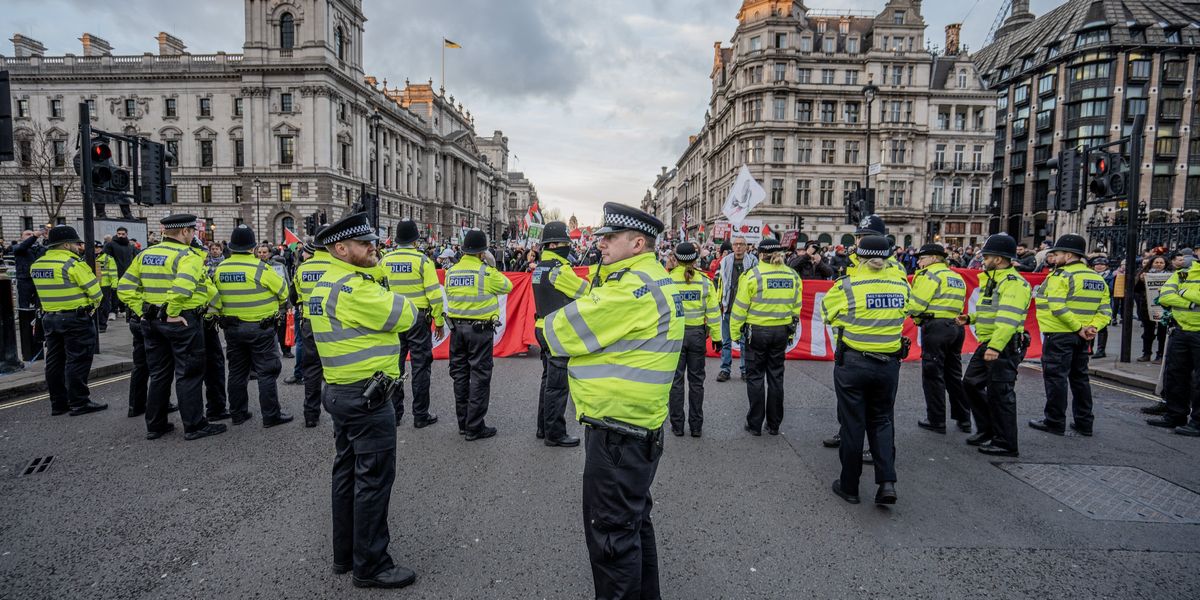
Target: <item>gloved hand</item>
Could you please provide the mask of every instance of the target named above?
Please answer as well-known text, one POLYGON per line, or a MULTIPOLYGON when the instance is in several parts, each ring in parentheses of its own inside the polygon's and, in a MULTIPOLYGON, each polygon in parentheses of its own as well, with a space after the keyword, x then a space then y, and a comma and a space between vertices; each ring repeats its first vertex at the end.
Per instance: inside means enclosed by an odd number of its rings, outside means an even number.
POLYGON ((724 346, 724 344, 722 341, 713 339, 712 342, 712 347, 714 352, 721 352, 724 346))

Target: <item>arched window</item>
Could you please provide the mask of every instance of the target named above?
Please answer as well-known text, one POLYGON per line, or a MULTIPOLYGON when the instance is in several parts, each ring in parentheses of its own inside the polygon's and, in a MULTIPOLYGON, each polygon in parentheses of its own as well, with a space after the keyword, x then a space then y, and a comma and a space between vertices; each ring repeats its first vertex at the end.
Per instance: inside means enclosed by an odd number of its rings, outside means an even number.
MULTIPOLYGON (((846 247, 851 246, 855 244, 855 240, 853 234, 845 234, 841 237, 840 244, 846 247)), ((829 243, 829 236, 825 236, 821 243, 829 243)))
POLYGON ((912 235, 905 235, 904 240, 904 245, 906 248, 912 246, 912 235))
POLYGON ((950 197, 951 206, 955 208, 960 207, 962 203, 963 189, 964 181, 960 178, 955 178, 952 183, 952 187, 950 197))
POLYGON ((958 80, 958 88, 967 88, 967 73, 966 69, 960 69, 958 72, 957 82, 958 80))
POLYGON ((280 230, 278 239, 282 241, 286 237, 283 232, 285 228, 287 230, 295 231, 295 224, 294 219, 290 216, 284 216, 281 221, 282 229, 280 230))
POLYGON ((803 233, 797 233, 797 244, 803 244, 807 242, 809 238, 807 234, 803 233))
POLYGON ((291 13, 284 12, 280 18, 280 45, 282 49, 293 49, 295 42, 295 29, 294 18, 291 13))
POLYGON ((828 244, 832 243, 832 238, 830 234, 826 233, 821 233, 818 237, 818 242, 822 244, 828 244))
POLYGON ((345 60, 346 41, 343 28, 339 26, 335 28, 334 40, 336 52, 339 60, 345 60))

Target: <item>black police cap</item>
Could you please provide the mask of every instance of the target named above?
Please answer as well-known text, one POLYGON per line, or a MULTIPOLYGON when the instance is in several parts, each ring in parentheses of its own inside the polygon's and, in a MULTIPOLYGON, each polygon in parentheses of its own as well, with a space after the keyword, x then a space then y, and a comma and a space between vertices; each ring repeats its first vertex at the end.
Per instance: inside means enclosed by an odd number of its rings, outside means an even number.
POLYGON ((854 235, 874 235, 887 236, 887 228, 882 218, 874 214, 863 216, 854 235))
POLYGON ((401 244, 409 244, 414 242, 420 237, 419 229, 416 223, 410 219, 404 219, 398 222, 395 239, 396 243, 401 244))
POLYGON ((916 254, 916 256, 934 255, 946 257, 947 253, 945 249, 942 245, 934 243, 927 243, 929 244, 924 244, 916 254))
POLYGON ((675 247, 674 252, 676 259, 686 262, 693 261, 697 259, 699 255, 698 250, 694 244, 690 242, 682 242, 675 247))
POLYGON ((1013 237, 1005 233, 998 233, 988 237, 981 250, 981 254, 985 256, 991 255, 998 256, 1012 260, 1016 259, 1017 242, 1013 237))
POLYGON ((470 229, 464 235, 461 249, 464 254, 479 254, 487 250, 487 236, 483 231, 476 229, 470 229))
POLYGON ((855 252, 859 257, 866 258, 888 258, 891 254, 891 244, 886 237, 879 235, 867 235, 860 240, 856 246, 855 252))
POLYGON ((1060 236, 1049 250, 1050 252, 1059 251, 1069 252, 1082 257, 1086 255, 1086 241, 1081 235, 1069 233, 1060 236))
POLYGON ((169 215, 160 220, 160 224, 166 229, 174 229, 195 228, 197 225, 197 219, 194 215, 183 213, 169 215))
POLYGON ((47 246, 53 246, 68 243, 82 243, 82 241, 73 227, 65 225, 58 225, 50 229, 47 238, 47 246))
POLYGON ((603 205, 603 226, 595 231, 595 235, 604 235, 610 233, 629 230, 641 232, 652 238, 656 238, 663 231, 663 223, 655 217, 639 209, 613 202, 608 202, 603 205))
POLYGON ((785 249, 774 236, 766 236, 762 238, 757 246, 758 251, 760 254, 777 252, 785 250, 785 249))
POLYGON ((360 212, 349 215, 330 225, 317 237, 317 243, 322 246, 326 246, 346 240, 375 241, 379 239, 365 212, 360 212))
POLYGON ((560 221, 552 221, 547 223, 544 227, 541 240, 542 243, 570 243, 571 241, 566 224, 560 221))
POLYGON ((256 240, 254 232, 251 228, 244 224, 235 228, 231 233, 228 245, 231 252, 248 252, 254 249, 256 245, 256 240))

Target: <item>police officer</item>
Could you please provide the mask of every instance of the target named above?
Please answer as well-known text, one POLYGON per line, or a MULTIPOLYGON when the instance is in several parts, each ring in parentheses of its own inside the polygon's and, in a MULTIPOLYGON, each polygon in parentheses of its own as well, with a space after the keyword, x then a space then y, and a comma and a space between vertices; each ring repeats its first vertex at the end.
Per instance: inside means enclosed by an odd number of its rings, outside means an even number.
MULTIPOLYGON (((226 358, 219 331, 219 308, 212 306, 217 297, 217 288, 212 279, 212 270, 206 266, 203 280, 196 285, 196 293, 207 298, 205 306, 201 308, 203 320, 204 358, 204 394, 206 402, 205 411, 206 419, 211 422, 228 419, 232 416, 228 408, 226 369, 226 358)), ((192 252, 203 260, 207 258, 207 251, 198 238, 193 238, 191 245, 192 252)))
POLYGON ((702 271, 696 268, 695 263, 699 256, 697 247, 689 242, 681 242, 674 250, 673 258, 676 264, 669 272, 681 297, 684 312, 685 328, 684 340, 669 396, 669 410, 672 433, 677 436, 684 435, 684 386, 686 373, 688 402, 687 421, 691 437, 702 437, 705 366, 707 341, 711 335, 713 350, 720 352, 723 345, 719 299, 720 292, 702 271))
POLYGON ((784 362, 789 342, 794 335, 802 304, 802 282, 795 270, 785 264, 786 249, 772 236, 765 236, 758 245, 759 262, 741 276, 730 322, 731 340, 737 342, 744 339, 743 350, 746 354, 747 374, 746 378, 749 407, 744 428, 752 435, 760 437, 765 417, 767 432, 777 436, 783 417, 784 362))
POLYGON ((919 427, 942 434, 946 433, 946 398, 948 397, 951 417, 963 432, 971 433, 971 419, 962 384, 962 368, 961 355, 966 331, 954 320, 964 311, 966 284, 962 277, 946 265, 946 250, 940 244, 932 243, 921 247, 917 254, 919 270, 914 275, 907 311, 921 330, 922 384, 928 417, 917 422, 919 427))
MULTIPOLYGON (((304 254, 308 256, 297 268, 294 274, 293 288, 301 308, 300 341, 302 345, 301 366, 303 373, 304 396, 303 411, 306 428, 316 427, 319 423, 321 407, 321 391, 323 379, 322 367, 308 315, 307 306, 316 284, 332 264, 332 259, 325 247, 309 243, 304 246, 304 254)), ((317 228, 315 236, 319 237, 327 226, 323 225, 317 228)))
MULTIPOLYGON (((856 244, 861 242, 867 236, 877 235, 886 238, 888 234, 886 225, 882 218, 874 214, 863 216, 855 233, 856 244)), ((880 271, 878 275, 907 283, 908 281, 907 270, 895 259, 893 255, 889 254, 884 269, 880 271)), ((857 253, 851 253, 849 257, 850 265, 846 267, 846 275, 855 274, 861 261, 857 253)), ((828 448, 840 448, 840 436, 836 434, 830 438, 823 440, 822 444, 828 448)), ((868 450, 863 456, 864 462, 871 463, 872 457, 868 450)))
POLYGON ((121 279, 121 287, 126 290, 123 297, 129 305, 142 305, 142 322, 150 379, 146 408, 147 439, 157 439, 175 428, 167 419, 172 377, 187 441, 225 433, 226 425, 206 421, 200 387, 204 376, 204 348, 202 314, 209 301, 207 290, 203 290, 205 271, 203 260, 191 250, 189 245, 196 233, 196 218, 189 214, 175 214, 160 220, 163 230, 163 240, 139 254, 121 279))
POLYGON ((1056 267, 1037 289, 1034 295, 1040 332, 1043 334, 1042 361, 1046 399, 1044 418, 1030 421, 1029 427, 1062 436, 1065 432, 1068 388, 1073 396, 1073 419, 1069 426, 1081 435, 1091 436, 1093 432, 1092 396, 1088 374, 1088 345, 1112 319, 1107 283, 1086 264, 1086 240, 1077 234, 1065 234, 1059 238, 1049 252, 1048 258, 1056 267))
POLYGON ((464 255, 460 261, 445 273, 447 308, 446 314, 451 324, 449 372, 452 378, 459 432, 469 441, 493 437, 497 428, 487 426, 485 420, 489 401, 493 359, 492 353, 494 332, 499 325, 499 303, 497 295, 510 293, 513 285, 508 278, 482 261, 480 255, 487 250, 487 236, 482 231, 471 229, 465 235, 461 249, 464 255))
POLYGON ((228 246, 232 254, 215 268, 214 279, 218 294, 217 302, 226 339, 229 364, 228 393, 233 425, 239 425, 253 417, 248 408, 247 380, 252 367, 257 375, 258 395, 264 429, 291 422, 294 418, 281 410, 278 398, 277 378, 281 371, 281 360, 274 330, 280 307, 287 301, 288 289, 286 282, 272 269, 252 254, 256 244, 254 230, 243 224, 233 229, 228 246))
POLYGON ((823 321, 836 329, 838 342, 834 373, 835 390, 838 402, 841 472, 839 478, 833 482, 833 493, 854 505, 860 502, 858 491, 863 461, 863 440, 865 436, 872 452, 877 488, 875 504, 893 504, 898 500, 895 488, 894 404, 898 381, 900 362, 907 353, 907 341, 902 334, 909 292, 908 284, 883 275, 891 249, 890 242, 882 236, 872 235, 861 239, 854 250, 858 260, 852 273, 837 280, 822 301, 823 321))
MULTIPOLYGON (((1106 283, 1106 287, 1108 291, 1108 296, 1107 301, 1110 306, 1110 314, 1112 311, 1112 287, 1114 279, 1114 274, 1109 271, 1109 263, 1106 257, 1099 256, 1091 259, 1090 264, 1092 268, 1106 283)), ((1108 338, 1108 326, 1112 324, 1111 319, 1109 325, 1099 329, 1092 344, 1092 353, 1091 357, 1094 359, 1105 358, 1108 338)))
POLYGON ((596 598, 660 598, 656 540, 650 516, 653 502, 650 490, 662 451, 662 426, 668 414, 668 396, 684 334, 683 303, 668 273, 655 259, 655 239, 662 231, 662 222, 641 210, 614 203, 604 204, 604 226, 597 230, 605 280, 585 297, 545 316, 545 338, 553 355, 569 357, 568 370, 570 390, 579 420, 586 424, 582 511, 596 598))
MULTIPOLYGON (((396 240, 398 248, 383 257, 383 267, 391 290, 406 297, 418 310, 418 319, 412 328, 400 334, 400 371, 404 372, 405 357, 411 354, 412 368, 411 376, 413 421, 414 428, 422 428, 437 422, 438 416, 429 412, 430 401, 429 397, 433 342, 442 340, 444 323, 443 308, 443 289, 437 275, 437 265, 414 246, 420 236, 417 224, 410 219, 404 219, 397 225, 396 240), (431 335, 431 323, 434 329, 431 335)), ((403 386, 399 385, 394 400, 398 426, 404 412, 403 386)))
POLYGON ((36 233, 29 229, 22 233, 21 241, 12 246, 12 255, 14 260, 17 295, 18 323, 22 341, 22 359, 28 362, 34 361, 41 352, 44 341, 43 331, 44 326, 38 322, 37 309, 37 295, 35 286, 31 278, 29 269, 34 262, 46 253, 45 239, 48 234, 48 227, 42 227, 36 233))
POLYGON ((117 277, 117 272, 115 261, 111 255, 105 254, 102 250, 103 246, 96 241, 95 250, 95 258, 102 294, 102 299, 96 315, 99 333, 107 332, 109 314, 113 307, 114 294, 117 277))
POLYGON ((579 445, 579 438, 567 434, 564 414, 568 397, 567 358, 551 356, 544 334, 544 317, 584 296, 590 289, 589 283, 575 274, 568 259, 571 247, 566 224, 559 221, 550 221, 543 230, 541 259, 532 271, 531 278, 535 304, 535 336, 541 349, 542 375, 535 437, 543 440, 546 446, 574 447, 579 445))
POLYGON ((1158 300, 1159 304, 1169 311, 1176 327, 1169 336, 1163 371, 1163 385, 1162 394, 1165 404, 1154 408, 1145 408, 1142 412, 1161 415, 1147 420, 1148 425, 1171 429, 1177 434, 1192 437, 1200 437, 1200 395, 1195 392, 1200 383, 1195 378, 1195 373, 1200 372, 1200 261, 1194 261, 1188 270, 1175 272, 1162 286, 1158 300))
POLYGON ((1015 383, 1019 366, 1028 347, 1028 335, 1023 331, 1031 296, 1030 284, 1012 268, 1016 255, 1016 240, 1002 233, 992 235, 986 240, 982 249, 984 272, 980 277, 980 295, 974 313, 955 318, 960 325, 973 324, 979 345, 970 360, 963 378, 963 384, 975 421, 977 433, 966 440, 969 445, 978 446, 979 452, 990 455, 1015 457, 1019 455, 1017 432, 1015 383))
POLYGON ((377 276, 378 255, 374 244, 378 239, 365 213, 354 213, 329 226, 318 236, 317 243, 327 248, 331 261, 307 298, 306 311, 322 365, 324 382, 323 404, 333 421, 337 452, 332 472, 333 570, 336 575, 352 571, 354 586, 399 588, 411 584, 416 576, 412 570, 394 563, 387 551, 390 540, 387 518, 392 486, 395 478, 396 446, 395 410, 387 388, 396 384, 400 375, 398 334, 412 327, 417 318, 415 307, 400 295, 387 290, 377 276))
POLYGON ((72 227, 61 225, 51 229, 47 237, 47 251, 30 265, 29 273, 41 305, 46 348, 45 374, 51 402, 51 414, 78 416, 106 409, 108 405, 91 402, 87 383, 98 342, 93 312, 101 304, 102 294, 99 282, 83 256, 86 247, 72 227))

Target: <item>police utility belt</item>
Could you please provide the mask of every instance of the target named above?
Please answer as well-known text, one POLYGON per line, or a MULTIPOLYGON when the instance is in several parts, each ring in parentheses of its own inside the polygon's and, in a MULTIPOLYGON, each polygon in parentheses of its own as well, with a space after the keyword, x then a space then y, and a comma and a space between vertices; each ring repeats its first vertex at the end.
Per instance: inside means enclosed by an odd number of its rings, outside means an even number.
POLYGON ((741 326, 742 338, 745 344, 749 344, 753 336, 754 328, 767 329, 771 328, 784 327, 788 328, 788 342, 790 345, 794 338, 799 320, 799 316, 794 316, 790 325, 779 325, 775 326, 753 325, 746 323, 741 326))
POLYGON ((52 315, 74 317, 93 317, 94 309, 88 306, 83 306, 72 309, 57 311, 42 311, 42 315, 52 315))
MULTIPOLYGON (((147 320, 158 321, 165 321, 168 317, 166 305, 145 304, 142 318, 147 320)), ((200 313, 199 309, 182 310, 179 316, 183 317, 198 316, 200 313)))
POLYGON ((237 317, 225 316, 219 317, 217 320, 222 328, 229 329, 242 324, 257 324, 259 328, 264 330, 273 328, 279 323, 279 319, 277 315, 272 316, 256 321, 245 320, 237 317))
POLYGON ((609 417, 597 418, 581 415, 579 421, 595 429, 612 433, 641 442, 650 442, 661 447, 663 429, 652 430, 618 420, 609 417))
POLYGON ((490 319, 481 319, 449 318, 446 319, 450 326, 451 330, 461 327, 471 327, 475 332, 494 331, 499 328, 500 324, 498 316, 494 316, 490 319))
POLYGON ((912 342, 910 338, 902 336, 900 339, 900 346, 899 350, 893 353, 870 352, 858 350, 850 347, 844 342, 843 338, 844 330, 840 327, 838 330, 837 347, 835 353, 835 364, 839 366, 843 365, 845 353, 852 352, 873 360, 884 363, 890 362, 893 359, 900 360, 904 360, 908 355, 912 342))
POLYGON ((365 401, 365 405, 368 410, 375 410, 388 403, 392 397, 393 390, 405 380, 407 375, 403 374, 398 378, 393 378, 381 371, 378 371, 362 385, 362 396, 365 401))

